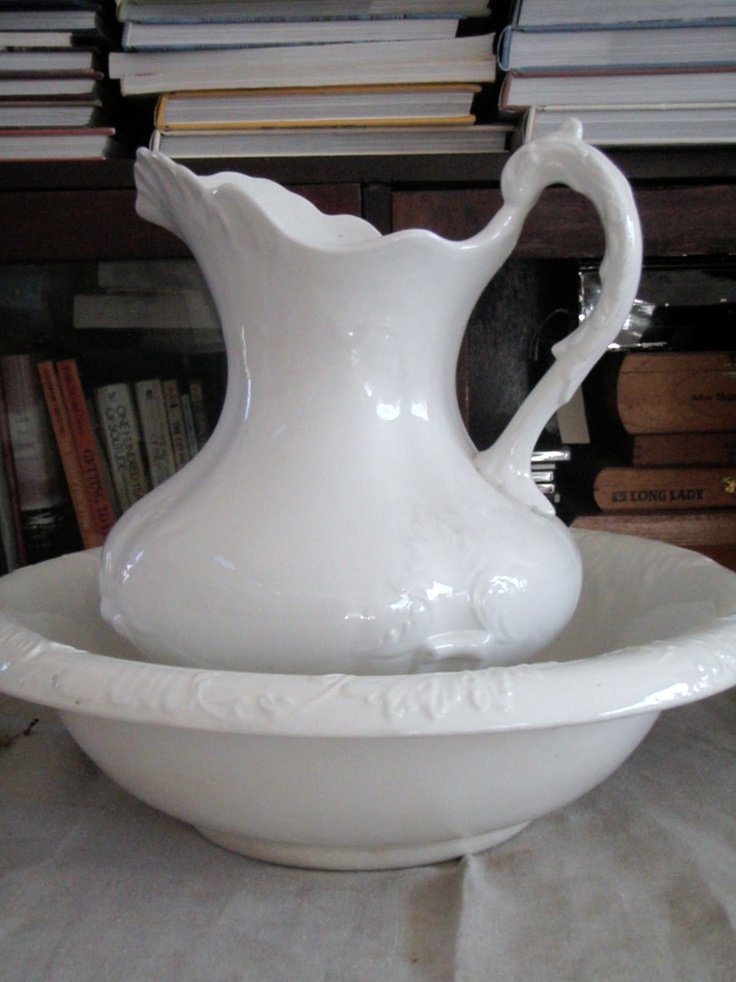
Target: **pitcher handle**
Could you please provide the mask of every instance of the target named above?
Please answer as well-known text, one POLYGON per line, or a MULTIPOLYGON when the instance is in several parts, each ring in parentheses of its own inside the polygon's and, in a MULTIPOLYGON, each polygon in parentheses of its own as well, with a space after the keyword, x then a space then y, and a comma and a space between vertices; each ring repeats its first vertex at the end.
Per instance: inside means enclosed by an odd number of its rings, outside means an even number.
POLYGON ((531 455, 544 426, 556 411, 569 400, 622 327, 634 301, 641 271, 642 245, 640 225, 631 189, 625 177, 609 159, 582 139, 582 125, 571 118, 556 132, 523 145, 508 162, 501 177, 501 192, 511 221, 524 220, 546 186, 563 183, 591 200, 601 220, 605 235, 605 252, 600 268, 602 289, 596 306, 572 333, 553 347, 554 363, 531 391, 494 445, 475 456, 476 467, 487 480, 539 513, 554 514, 554 507, 535 485, 530 470, 531 455))

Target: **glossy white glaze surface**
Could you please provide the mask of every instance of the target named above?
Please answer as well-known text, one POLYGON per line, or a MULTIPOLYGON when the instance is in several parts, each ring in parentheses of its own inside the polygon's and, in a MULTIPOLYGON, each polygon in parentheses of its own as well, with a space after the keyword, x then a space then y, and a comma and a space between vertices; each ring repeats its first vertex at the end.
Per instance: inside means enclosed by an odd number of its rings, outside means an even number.
POLYGON ((552 639, 570 619, 580 590, 580 561, 574 543, 529 475, 530 453, 547 419, 572 393, 620 327, 635 296, 642 242, 628 183, 605 157, 583 142, 573 122, 558 133, 527 145, 513 156, 503 175, 504 206, 483 231, 465 242, 449 242, 427 231, 411 230, 383 236, 360 218, 327 215, 273 182, 230 173, 201 178, 159 155, 140 150, 136 168, 139 212, 187 241, 205 276, 220 314, 230 369, 224 411, 209 443, 189 465, 122 516, 105 545, 99 580, 103 616, 155 662, 264 672, 394 674, 509 664, 526 659, 552 639), (590 319, 556 349, 557 360, 493 448, 477 454, 462 425, 455 392, 455 367, 465 326, 478 296, 516 244, 525 216, 546 184, 563 181, 592 198, 601 215, 607 238, 601 299, 590 319))
POLYGON ((611 773, 641 741, 660 712, 711 695, 736 684, 736 575, 696 554, 643 539, 589 532, 575 534, 585 570, 580 606, 560 637, 531 664, 425 675, 379 676, 257 674, 149 664, 98 615, 97 553, 82 553, 23 570, 0 580, 0 691, 57 708, 77 742, 113 779, 143 800, 196 826, 216 842, 256 857, 284 863, 331 868, 375 868, 432 862, 491 846, 536 818, 580 796, 611 773))

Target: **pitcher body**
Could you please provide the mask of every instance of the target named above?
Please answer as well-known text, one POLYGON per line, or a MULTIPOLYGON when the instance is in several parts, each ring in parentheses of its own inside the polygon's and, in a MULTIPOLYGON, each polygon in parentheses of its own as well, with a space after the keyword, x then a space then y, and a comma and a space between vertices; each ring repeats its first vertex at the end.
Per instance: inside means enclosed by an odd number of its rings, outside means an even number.
MULTIPOLYGON (((102 612, 109 621, 156 661, 263 672, 384 674, 470 668, 528 660, 560 631, 576 608, 582 567, 570 535, 530 480, 529 461, 535 440, 550 415, 582 378, 627 314, 637 282, 635 211, 617 184, 616 216, 603 214, 614 254, 622 253, 629 280, 617 269, 614 286, 604 287, 595 346, 587 336, 568 339, 557 375, 551 370, 494 447, 478 455, 464 429, 455 394, 455 367, 465 326, 479 294, 516 243, 524 216, 550 175, 529 181, 530 155, 507 189, 507 204, 481 235, 458 244, 417 229, 383 237, 360 218, 323 215, 304 200, 269 182, 230 174, 200 179, 171 161, 143 152, 137 164, 140 212, 181 235, 199 261, 220 314, 229 362, 224 410, 210 441, 196 458, 124 515, 105 543, 100 574, 102 612)), ((601 161, 571 131, 558 140, 575 156, 584 182, 601 161)), ((604 180, 603 211, 613 198, 604 180)))

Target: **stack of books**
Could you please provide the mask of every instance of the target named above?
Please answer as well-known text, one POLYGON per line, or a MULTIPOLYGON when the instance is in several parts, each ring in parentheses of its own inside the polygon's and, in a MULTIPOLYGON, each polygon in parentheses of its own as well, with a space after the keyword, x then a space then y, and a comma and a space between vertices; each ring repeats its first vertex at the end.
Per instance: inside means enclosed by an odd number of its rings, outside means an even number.
POLYGON ((119 81, 123 97, 148 96, 157 99, 151 147, 175 158, 494 151, 505 150, 510 127, 506 124, 479 124, 473 110, 475 98, 495 77, 494 41, 487 4, 477 0, 223 0, 118 0, 117 13, 122 25, 122 51, 110 55, 110 74, 119 81))
POLYGON ((728 0, 646 0, 624 0, 614 3, 604 0, 515 0, 511 20, 499 37, 498 67, 505 72, 500 91, 499 104, 501 116, 518 120, 516 142, 523 142, 556 129, 563 119, 573 115, 582 121, 587 141, 602 146, 659 146, 732 144, 736 139, 736 6, 728 0))
POLYGON ((149 491, 173 475, 198 453, 210 435, 212 413, 200 378, 158 377, 85 385, 76 358, 50 359, 27 352, 0 357, 0 445, 3 459, 0 468, 0 564, 5 572, 76 549, 99 547, 119 516, 149 491))
POLYGON ((697 549, 736 566, 736 352, 730 347, 736 315, 736 274, 732 265, 714 264, 712 268, 681 268, 679 264, 661 272, 660 282, 669 279, 671 300, 659 308, 641 300, 631 316, 631 325, 620 335, 620 350, 609 352, 587 384, 586 400, 591 426, 591 443, 588 449, 588 470, 594 506, 572 520, 574 526, 638 534, 697 549))
POLYGON ((218 314, 201 272, 193 258, 156 260, 116 260, 100 261, 97 265, 96 282, 74 293, 72 304, 72 321, 74 328, 86 331, 121 332, 141 331, 150 336, 152 342, 158 350, 175 350, 190 353, 223 352, 224 344, 218 314))
POLYGON ((180 468, 201 449, 218 417, 226 387, 224 347, 218 318, 202 275, 192 258, 151 260, 102 260, 95 264, 15 264, 0 279, 0 573, 76 549, 98 546, 117 517, 141 496, 180 468))
POLYGON ((33 0, 25 4, 3 5, 0 11, 0 160, 42 159, 81 159, 117 156, 123 152, 123 144, 117 137, 110 110, 112 99, 111 90, 106 84, 106 55, 114 36, 114 18, 111 10, 105 14, 104 3, 90 0, 60 0, 51 4, 33 0))
POLYGON ((632 450, 629 462, 606 465, 596 472, 592 491, 599 511, 576 516, 572 526, 640 535, 698 549, 730 566, 736 566, 736 353, 732 351, 696 352, 664 352, 628 353, 621 359, 617 374, 616 401, 621 422, 631 436, 632 450))

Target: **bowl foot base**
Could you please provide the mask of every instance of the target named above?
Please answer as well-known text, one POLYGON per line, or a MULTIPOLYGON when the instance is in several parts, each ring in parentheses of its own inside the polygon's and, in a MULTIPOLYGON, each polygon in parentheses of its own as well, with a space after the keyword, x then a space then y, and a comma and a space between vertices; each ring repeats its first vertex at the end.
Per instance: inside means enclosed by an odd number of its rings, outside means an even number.
POLYGON ((257 860, 288 866, 327 870, 376 870, 419 866, 440 862, 483 851, 499 844, 517 834, 530 823, 525 823, 477 836, 452 839, 415 845, 362 847, 340 846, 304 845, 278 842, 229 833, 198 826, 197 830, 206 838, 219 846, 257 860))

